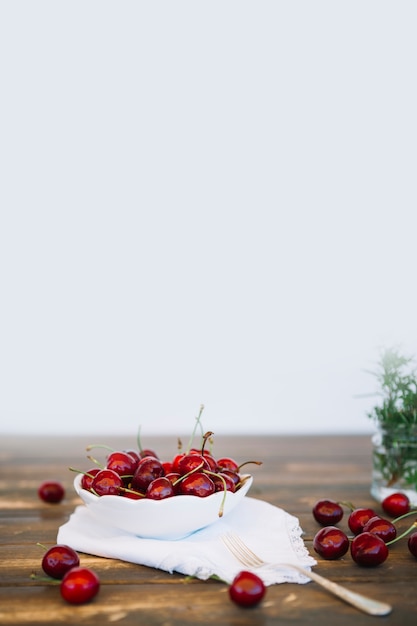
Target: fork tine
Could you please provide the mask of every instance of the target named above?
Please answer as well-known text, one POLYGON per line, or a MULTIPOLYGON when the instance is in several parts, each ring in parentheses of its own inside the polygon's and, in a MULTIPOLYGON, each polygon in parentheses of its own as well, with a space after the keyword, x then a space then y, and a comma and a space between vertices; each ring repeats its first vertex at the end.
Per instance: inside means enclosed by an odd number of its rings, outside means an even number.
POLYGON ((252 567, 258 567, 263 564, 263 561, 258 558, 243 542, 240 538, 232 533, 225 534, 221 537, 226 546, 235 557, 244 565, 252 567))

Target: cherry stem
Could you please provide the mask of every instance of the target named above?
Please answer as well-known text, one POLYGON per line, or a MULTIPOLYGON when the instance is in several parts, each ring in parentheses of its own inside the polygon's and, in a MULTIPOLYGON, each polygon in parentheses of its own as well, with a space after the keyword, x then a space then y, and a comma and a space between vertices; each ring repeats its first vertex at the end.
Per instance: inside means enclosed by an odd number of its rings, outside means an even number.
POLYGON ((208 470, 204 470, 204 473, 210 476, 218 476, 221 480, 223 484, 223 496, 220 505, 218 516, 221 517, 223 516, 225 500, 226 500, 227 491, 227 487, 225 479, 219 474, 215 474, 217 473, 208 470))
POLYGON ((259 466, 263 464, 261 461, 257 461, 254 460, 250 461, 246 461, 240 465, 238 467, 238 471, 240 471, 242 467, 243 467, 248 464, 255 464, 259 466))
POLYGON ((87 458, 93 462, 95 464, 102 469, 104 469, 104 465, 99 461, 97 459, 90 455, 88 455, 87 458))
POLYGON ((143 450, 143 447, 141 441, 141 425, 139 425, 137 435, 137 445, 140 452, 144 451, 143 450))
POLYGON ((412 510, 396 518, 391 522, 394 524, 395 524, 403 519, 404 519, 412 515, 417 515, 417 511, 416 510, 412 510))
POLYGON ((88 477, 93 479, 94 477, 93 475, 88 472, 83 471, 72 467, 69 467, 69 470, 76 473, 81 474, 88 476, 88 477))
POLYGON ((36 545, 44 549, 45 551, 49 549, 43 544, 39 542, 37 542, 36 545))
POLYGON ((101 448, 106 449, 112 452, 116 451, 115 450, 109 446, 105 444, 90 444, 86 447, 86 451, 89 451, 93 449, 94 448, 101 448))
POLYGON ((59 585, 61 584, 61 580, 59 580, 43 576, 38 575, 34 572, 33 571, 30 575, 30 579, 39 581, 43 582, 47 582, 51 584, 52 585, 59 585))
POLYGON ((386 544, 387 546, 391 545, 401 539, 408 535, 413 529, 417 527, 417 521, 415 521, 409 528, 400 535, 386 544))
POLYGON ((120 486, 119 491, 131 493, 139 496, 145 498, 146 496, 146 494, 130 489, 126 487, 121 487, 120 486))
POLYGON ((187 453, 189 452, 192 446, 196 432, 198 426, 199 424, 202 429, 200 421, 202 413, 204 409, 203 403, 200 407, 199 413, 197 417, 196 418, 196 422, 190 438, 186 452, 187 453))
POLYGON ((347 501, 341 501, 337 503, 342 506, 345 506, 350 509, 350 510, 352 513, 355 509, 356 508, 351 502, 347 501))
POLYGON ((204 449, 207 441, 214 433, 210 431, 209 431, 205 433, 203 437, 203 441, 201 451, 202 457, 204 454, 204 449))

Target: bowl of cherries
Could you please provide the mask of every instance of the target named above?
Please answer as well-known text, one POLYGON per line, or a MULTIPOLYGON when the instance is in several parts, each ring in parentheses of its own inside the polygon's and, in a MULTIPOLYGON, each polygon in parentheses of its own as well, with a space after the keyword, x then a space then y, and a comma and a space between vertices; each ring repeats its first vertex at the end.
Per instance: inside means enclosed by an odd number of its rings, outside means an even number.
MULTIPOLYGON (((74 481, 74 489, 95 518, 122 531, 144 538, 173 540, 180 539, 217 521, 232 511, 245 496, 252 485, 253 476, 241 472, 242 466, 230 457, 215 458, 211 451, 206 450, 206 443, 214 433, 208 432, 203 435, 200 447, 190 447, 167 461, 161 460, 155 451, 138 446, 138 450, 111 450, 102 464, 89 455, 96 465, 85 472, 78 471, 74 481)), ((259 465, 260 461, 248 461, 259 465)))

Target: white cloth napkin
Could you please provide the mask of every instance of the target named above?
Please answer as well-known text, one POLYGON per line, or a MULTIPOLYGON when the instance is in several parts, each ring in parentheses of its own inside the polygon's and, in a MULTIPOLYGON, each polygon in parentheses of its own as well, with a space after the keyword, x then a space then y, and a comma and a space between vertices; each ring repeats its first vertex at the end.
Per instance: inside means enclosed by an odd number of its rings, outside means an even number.
MULTIPOLYGON (((209 526, 192 534, 184 539, 174 541, 154 539, 144 539, 99 522, 89 514, 87 506, 78 506, 67 523, 59 528, 57 539, 58 543, 69 545, 77 551, 97 556, 118 559, 159 569, 172 573, 176 572, 206 580, 213 575, 230 584, 240 570, 251 568, 244 567, 228 550, 221 539, 221 535, 232 532, 238 535, 258 556, 271 563, 294 563, 309 571, 316 562, 309 554, 301 537, 302 533, 298 519, 281 509, 261 500, 245 497, 233 511, 209 526)), ((266 585, 285 582, 306 583, 309 579, 291 568, 283 568, 278 565, 254 570, 263 580, 266 585)))

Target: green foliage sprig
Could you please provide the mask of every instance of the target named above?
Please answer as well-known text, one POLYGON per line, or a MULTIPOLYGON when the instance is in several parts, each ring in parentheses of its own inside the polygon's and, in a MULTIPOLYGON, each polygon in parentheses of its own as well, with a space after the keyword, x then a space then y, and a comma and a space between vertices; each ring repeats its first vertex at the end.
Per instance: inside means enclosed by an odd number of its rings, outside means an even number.
POLYGON ((374 407, 367 415, 376 422, 380 429, 380 446, 375 447, 373 453, 374 467, 384 479, 388 488, 401 483, 417 491, 417 380, 415 371, 412 366, 414 360, 403 355, 396 349, 391 348, 384 351, 381 357, 378 370, 374 372, 380 385, 380 389, 378 393, 382 398, 382 402, 374 407))
POLYGON ((367 415, 383 428, 398 428, 403 429, 417 427, 417 379, 415 369, 412 368, 413 358, 402 355, 397 349, 389 348, 382 353, 377 372, 370 372, 376 376, 381 388, 377 395, 382 395, 382 402, 374 407, 367 415))

